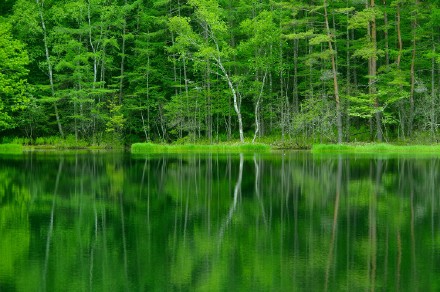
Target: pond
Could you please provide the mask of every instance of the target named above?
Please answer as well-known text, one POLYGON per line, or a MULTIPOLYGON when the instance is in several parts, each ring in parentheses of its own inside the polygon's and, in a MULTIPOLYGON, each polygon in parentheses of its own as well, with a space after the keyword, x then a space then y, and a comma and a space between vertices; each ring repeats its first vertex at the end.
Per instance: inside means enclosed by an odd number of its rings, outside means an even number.
POLYGON ((439 157, 314 155, 308 152, 289 152, 270 154, 179 154, 133 156, 121 153, 27 153, 21 156, 0 156, 0 291, 289 291, 394 290, 440 290, 440 161, 439 157))

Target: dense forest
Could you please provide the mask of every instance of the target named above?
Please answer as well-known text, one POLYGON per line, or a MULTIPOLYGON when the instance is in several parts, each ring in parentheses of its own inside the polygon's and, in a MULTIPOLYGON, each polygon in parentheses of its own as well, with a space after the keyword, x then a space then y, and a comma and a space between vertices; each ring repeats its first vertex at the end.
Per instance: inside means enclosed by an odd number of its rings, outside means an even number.
POLYGON ((140 141, 169 142, 268 141, 295 141, 299 143, 365 141, 411 141, 436 142, 439 137, 440 59, 440 0, 299 0, 295 1, 263 0, 3 0, 0 6, 0 141, 22 136, 32 142, 41 137, 57 137, 95 144, 110 142, 132 143, 140 141))

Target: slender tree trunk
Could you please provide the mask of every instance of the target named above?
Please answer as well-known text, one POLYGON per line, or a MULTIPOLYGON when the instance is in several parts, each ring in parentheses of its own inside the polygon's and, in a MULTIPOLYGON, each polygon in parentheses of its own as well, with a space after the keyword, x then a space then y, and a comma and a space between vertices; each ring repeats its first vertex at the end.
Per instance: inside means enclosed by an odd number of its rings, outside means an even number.
POLYGON ((51 209, 50 222, 48 230, 47 238, 46 242, 45 257, 43 273, 43 285, 42 290, 45 291, 47 290, 47 277, 49 265, 50 250, 54 227, 54 217, 56 198, 57 195, 60 178, 62 172, 64 159, 62 158, 60 159, 57 175, 56 177, 54 190, 52 198, 52 205, 51 209))
POLYGON ((143 112, 141 109, 141 117, 143 129, 145 137, 145 142, 148 142, 148 136, 147 127, 145 123, 144 114, 143 116, 143 112))
MULTIPOLYGON (((374 54, 369 61, 369 90, 374 99, 375 114, 376 126, 377 138, 380 143, 383 139, 382 132, 381 113, 379 109, 379 101, 376 95, 376 87, 377 61, 377 36, 376 19, 374 15, 370 25, 370 37, 373 48, 374 54)), ((373 8, 375 7, 375 0, 370 0, 370 7, 373 8)))
MULTIPOLYGON (((398 44, 398 52, 396 64, 397 70, 400 74, 399 70, 400 71, 401 58, 403 50, 403 44, 401 32, 401 18, 400 7, 400 3, 397 3, 396 12, 396 28, 398 44)), ((399 101, 399 122, 401 130, 400 130, 403 137, 404 139, 405 137, 405 123, 403 103, 402 101, 399 101)), ((402 86, 400 86, 401 91, 402 90, 402 86)))
POLYGON ((87 8, 87 12, 89 29, 89 43, 93 53, 93 81, 92 88, 95 89, 95 85, 97 81, 97 60, 96 49, 93 43, 92 36, 91 14, 91 12, 90 6, 91 6, 90 0, 88 0, 87 4, 88 4, 87 8))
MULTIPOLYGON (((206 94, 206 115, 205 113, 206 119, 205 117, 206 125, 206 135, 209 140, 210 145, 212 142, 213 123, 212 112, 211 90, 211 66, 210 59, 206 58, 205 62, 206 62, 205 82, 206 94)), ((205 42, 208 42, 209 36, 209 30, 207 26, 205 24, 204 29, 204 36, 205 42)))
POLYGON ((182 117, 185 121, 186 118, 186 125, 188 132, 188 133, 193 132, 194 139, 195 137, 195 129, 191 122, 191 111, 189 107, 189 97, 188 82, 187 73, 186 60, 185 56, 182 56, 183 70, 184 84, 185 94, 186 104, 186 108, 185 110, 186 114, 182 117))
POLYGON ((213 121, 212 110, 211 89, 211 79, 210 81, 211 75, 211 65, 209 61, 207 59, 206 86, 207 91, 206 96, 206 122, 207 134, 209 141, 210 144, 212 144, 213 132, 213 121))
MULTIPOLYGON (((232 80, 224 67, 220 57, 216 57, 215 60, 223 75, 227 82, 232 94, 234 106, 234 109, 237 115, 239 127, 239 132, 240 140, 243 144, 244 140, 243 125, 242 121, 242 117, 240 109, 240 103, 238 94, 232 82, 232 80)), ((219 53, 219 49, 217 45, 217 50, 219 53)))
MULTIPOLYGON (((351 76, 350 49, 350 30, 347 24, 346 32, 346 92, 347 96, 351 96, 351 76)), ((350 141, 350 116, 347 112, 349 111, 349 107, 350 105, 348 99, 345 102, 346 110, 346 126, 345 124, 346 129, 345 133, 346 137, 346 141, 350 141)), ((349 19, 349 15, 347 12, 347 22, 348 24, 349 19)), ((348 0, 347 1, 347 5, 345 6, 349 7, 349 5, 348 0)))
POLYGON ((142 119, 144 132, 146 137, 146 142, 148 142, 149 138, 149 133, 150 123, 149 119, 150 113, 150 56, 148 53, 147 58, 147 63, 146 82, 146 93, 147 113, 147 125, 145 125, 144 118, 141 109, 141 113, 142 119))
POLYGON ((383 5, 385 9, 384 16, 384 33, 385 51, 385 59, 386 65, 388 68, 389 64, 389 42, 388 23, 388 15, 386 11, 386 7, 387 5, 386 0, 383 0, 383 5))
POLYGON ((436 137, 435 133, 437 128, 436 117, 435 113, 437 108, 436 103, 435 72, 436 64, 434 56, 436 51, 436 47, 434 39, 434 34, 432 31, 432 44, 433 56, 431 59, 431 101, 430 116, 431 122, 430 120, 431 138, 434 142, 436 137))
POLYGON ((336 62, 336 53, 333 49, 332 39, 334 38, 330 30, 329 23, 327 7, 327 0, 324 0, 324 12, 326 32, 329 40, 328 43, 329 49, 331 53, 331 60, 333 80, 334 93, 335 97, 336 105, 336 114, 337 132, 338 130, 337 139, 338 143, 342 143, 343 131, 341 114, 341 110, 339 93, 339 89, 337 73, 336 62))
POLYGON ((263 77, 262 84, 260 90, 260 92, 255 105, 255 122, 256 126, 254 136, 252 142, 253 144, 255 141, 260 128, 259 114, 259 110, 260 104, 262 97, 265 84, 266 77, 268 72, 267 73, 267 68, 266 70, 263 77))
POLYGON ((325 287, 324 291, 328 291, 329 280, 330 274, 330 269, 331 265, 334 261, 334 251, 336 248, 336 241, 338 225, 339 209, 340 203, 340 199, 342 184, 342 160, 341 155, 338 159, 337 169, 336 186, 336 192, 335 197, 334 210, 332 228, 332 232, 329 250, 326 268, 325 279, 325 287))
MULTIPOLYGON (((122 104, 123 96, 123 90, 124 74, 125 66, 126 38, 126 28, 127 24, 126 15, 124 15, 123 18, 122 38, 121 53, 120 73, 119 92, 119 104, 122 104)), ((127 6, 127 0, 125 0, 125 6, 127 6)))
MULTIPOLYGON (((412 53, 410 71, 411 82, 410 85, 410 108, 408 126, 408 136, 412 136, 413 132, 414 110, 414 104, 415 82, 415 69, 416 47, 416 42, 417 20, 417 15, 414 15, 411 23, 412 31, 412 53)), ((418 2, 419 1, 415 0, 415 4, 417 8, 418 2)), ((414 13, 417 14, 416 10, 414 13)))
POLYGON ((298 90, 298 46, 299 40, 295 39, 294 42, 294 70, 293 75, 294 73, 293 80, 293 93, 294 97, 293 104, 293 110, 296 115, 299 111, 299 104, 298 95, 299 97, 298 90))
MULTIPOLYGON (((45 51, 46 58, 48 69, 49 80, 50 84, 51 92, 52 97, 55 98, 55 92, 53 78, 53 70, 48 45, 46 28, 44 18, 43 12, 44 6, 44 0, 36 0, 36 2, 39 7, 39 11, 41 22, 42 29, 43 33, 43 40, 45 51)), ((60 134, 62 138, 64 138, 64 134, 60 119, 58 108, 56 100, 53 103, 57 123, 59 131, 60 134)))

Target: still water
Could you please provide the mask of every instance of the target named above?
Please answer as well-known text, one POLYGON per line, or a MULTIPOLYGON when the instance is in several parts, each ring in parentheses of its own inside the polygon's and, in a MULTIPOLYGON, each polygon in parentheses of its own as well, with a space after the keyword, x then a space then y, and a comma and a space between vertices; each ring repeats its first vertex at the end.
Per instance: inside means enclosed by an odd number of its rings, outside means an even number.
POLYGON ((118 153, 28 153, 21 156, 0 156, 0 291, 354 291, 358 290, 395 291, 415 290, 440 291, 440 159, 436 157, 317 156, 306 152, 287 152, 275 154, 190 154, 135 156, 118 153))

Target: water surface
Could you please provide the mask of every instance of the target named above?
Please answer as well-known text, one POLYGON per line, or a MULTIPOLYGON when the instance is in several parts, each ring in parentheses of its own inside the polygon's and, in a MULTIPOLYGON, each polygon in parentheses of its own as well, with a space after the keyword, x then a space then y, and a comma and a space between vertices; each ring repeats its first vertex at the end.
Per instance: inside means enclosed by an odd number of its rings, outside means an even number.
POLYGON ((0 291, 340 291, 369 290, 386 291, 440 290, 440 159, 434 156, 422 157, 336 156, 318 156, 303 151, 272 154, 178 154, 139 156, 117 153, 28 153, 21 156, 0 156, 0 291))

